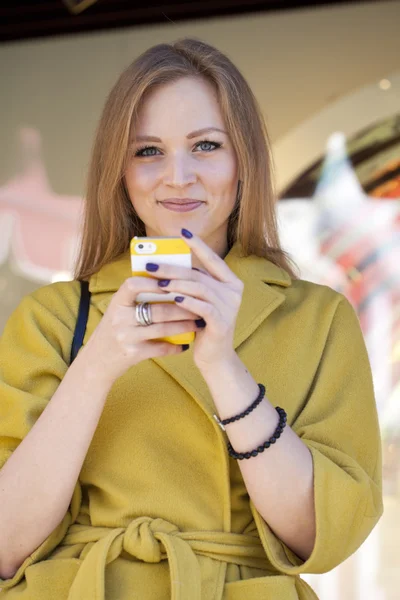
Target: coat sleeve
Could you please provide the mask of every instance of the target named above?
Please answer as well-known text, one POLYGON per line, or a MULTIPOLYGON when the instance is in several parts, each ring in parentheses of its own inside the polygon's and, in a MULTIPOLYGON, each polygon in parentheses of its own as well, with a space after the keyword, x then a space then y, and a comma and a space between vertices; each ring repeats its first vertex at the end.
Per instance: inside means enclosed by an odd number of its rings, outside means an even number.
MULTIPOLYGON (((60 296, 67 283, 55 284, 45 287, 24 298, 8 320, 0 341, 0 470, 35 423, 58 387, 68 368, 70 350, 79 297, 75 282, 69 282, 69 303, 60 301, 60 296)), ((81 491, 78 482, 74 490, 69 509, 57 527, 23 563, 12 578, 0 581, 0 589, 7 589, 16 585, 23 577, 28 566, 48 556, 63 538, 70 524, 76 519, 81 503, 81 491)))
POLYGON ((291 427, 308 447, 313 459, 315 512, 316 516, 316 540, 312 553, 305 562, 276 536, 251 502, 251 508, 263 546, 273 566, 284 574, 319 573, 328 572, 346 559, 358 549, 371 532, 383 513, 382 492, 382 461, 380 432, 371 371, 368 355, 357 315, 348 300, 340 294, 320 361, 304 407, 291 427))

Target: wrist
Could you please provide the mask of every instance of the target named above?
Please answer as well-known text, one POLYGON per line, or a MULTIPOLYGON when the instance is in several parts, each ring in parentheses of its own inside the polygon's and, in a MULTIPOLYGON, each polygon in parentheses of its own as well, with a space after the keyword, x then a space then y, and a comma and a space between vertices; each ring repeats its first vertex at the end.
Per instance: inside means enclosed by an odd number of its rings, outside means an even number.
MULTIPOLYGON (((247 369, 245 364, 240 360, 239 356, 235 353, 232 357, 226 356, 224 361, 220 361, 202 373, 204 379, 213 398, 218 417, 222 420, 228 419, 246 410, 259 394, 260 390, 258 384, 247 369)), ((261 409, 258 407, 258 414, 261 409)))
POLYGON ((229 374, 234 369, 238 367, 239 362, 241 362, 238 356, 233 349, 232 352, 224 355, 216 361, 210 363, 202 364, 198 364, 197 366, 204 378, 217 376, 220 377, 224 374, 229 374))
POLYGON ((108 393, 117 377, 112 375, 109 371, 109 365, 103 365, 93 354, 90 347, 88 345, 81 348, 76 358, 68 370, 78 374, 76 375, 84 382, 98 389, 102 389, 108 393))

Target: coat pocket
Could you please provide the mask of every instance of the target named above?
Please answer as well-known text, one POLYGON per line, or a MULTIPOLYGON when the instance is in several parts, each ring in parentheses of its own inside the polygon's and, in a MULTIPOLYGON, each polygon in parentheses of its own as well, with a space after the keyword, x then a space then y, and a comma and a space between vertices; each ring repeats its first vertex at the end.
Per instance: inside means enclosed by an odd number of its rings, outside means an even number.
POLYGON ((259 577, 231 582, 225 584, 222 600, 300 600, 296 589, 295 578, 285 575, 278 575, 272 576, 259 577))

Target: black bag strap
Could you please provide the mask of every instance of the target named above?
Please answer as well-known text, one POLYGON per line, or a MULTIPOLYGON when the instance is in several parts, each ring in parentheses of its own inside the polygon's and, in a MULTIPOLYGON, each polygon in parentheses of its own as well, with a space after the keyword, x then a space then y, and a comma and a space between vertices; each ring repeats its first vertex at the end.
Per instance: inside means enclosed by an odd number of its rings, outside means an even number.
POLYGON ((78 315, 73 339, 71 348, 70 365, 76 357, 82 345, 86 329, 89 311, 90 301, 91 294, 89 290, 89 281, 80 281, 81 289, 81 294, 78 315))

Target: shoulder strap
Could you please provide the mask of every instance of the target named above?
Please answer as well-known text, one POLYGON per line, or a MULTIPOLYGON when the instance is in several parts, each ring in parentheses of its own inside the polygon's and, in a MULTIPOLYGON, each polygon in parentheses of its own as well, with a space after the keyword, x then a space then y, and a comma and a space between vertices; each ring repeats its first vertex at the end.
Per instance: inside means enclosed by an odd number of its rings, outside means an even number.
POLYGON ((81 289, 81 294, 78 314, 71 350, 70 365, 76 357, 82 345, 86 329, 90 303, 91 294, 89 290, 89 281, 80 281, 81 289))

